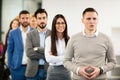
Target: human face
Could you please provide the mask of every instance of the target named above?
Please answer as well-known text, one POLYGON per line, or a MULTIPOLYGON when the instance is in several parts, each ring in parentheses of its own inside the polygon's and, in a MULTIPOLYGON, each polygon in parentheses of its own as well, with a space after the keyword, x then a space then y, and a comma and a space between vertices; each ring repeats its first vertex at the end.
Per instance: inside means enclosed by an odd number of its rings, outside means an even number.
POLYGON ((37 23, 40 28, 43 29, 46 27, 47 23, 47 17, 45 13, 38 13, 37 16, 37 23))
POLYGON ((61 18, 58 18, 56 22, 56 29, 57 33, 63 33, 66 27, 65 25, 65 21, 61 18))
POLYGON ((35 17, 31 17, 30 20, 30 25, 32 28, 36 28, 37 26, 37 21, 35 17))
POLYGON ((16 29, 18 27, 19 23, 17 20, 14 20, 12 24, 12 29, 16 29))
POLYGON ((28 27, 30 23, 30 15, 28 14, 21 14, 20 17, 20 22, 23 27, 28 27))
POLYGON ((98 22, 98 16, 96 12, 86 12, 83 17, 82 20, 83 25, 84 23, 85 29, 85 30, 90 31, 96 31, 96 29, 98 22))

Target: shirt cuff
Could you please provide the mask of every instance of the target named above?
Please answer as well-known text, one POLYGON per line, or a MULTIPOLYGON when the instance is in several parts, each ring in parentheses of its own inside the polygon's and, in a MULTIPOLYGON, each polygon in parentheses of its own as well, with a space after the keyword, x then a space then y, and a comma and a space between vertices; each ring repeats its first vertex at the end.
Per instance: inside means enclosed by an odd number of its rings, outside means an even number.
POLYGON ((80 67, 78 67, 76 71, 77 75, 79 75, 79 71, 80 67))

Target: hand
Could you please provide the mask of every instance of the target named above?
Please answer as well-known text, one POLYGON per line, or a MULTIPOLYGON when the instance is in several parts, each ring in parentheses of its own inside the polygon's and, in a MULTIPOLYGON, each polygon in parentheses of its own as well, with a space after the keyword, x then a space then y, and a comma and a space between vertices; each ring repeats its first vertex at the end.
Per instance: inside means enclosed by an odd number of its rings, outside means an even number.
POLYGON ((94 68, 89 67, 86 69, 84 70, 89 74, 93 72, 94 70, 94 68))
POLYGON ((36 51, 38 50, 38 47, 34 47, 33 50, 36 51))
POLYGON ((95 78, 100 74, 100 70, 99 67, 90 66, 88 67, 94 69, 94 70, 91 74, 90 72, 89 78, 90 80, 95 78))
POLYGON ((89 80, 91 80, 95 78, 99 75, 100 71, 101 70, 97 67, 92 66, 88 66, 86 67, 80 68, 78 72, 79 74, 89 80))
POLYGON ((89 68, 87 67, 83 67, 78 70, 78 74, 88 79, 89 80, 90 80, 90 74, 87 72, 85 71, 89 68))
POLYGON ((49 54, 52 55, 52 53, 53 52, 49 51, 49 54))

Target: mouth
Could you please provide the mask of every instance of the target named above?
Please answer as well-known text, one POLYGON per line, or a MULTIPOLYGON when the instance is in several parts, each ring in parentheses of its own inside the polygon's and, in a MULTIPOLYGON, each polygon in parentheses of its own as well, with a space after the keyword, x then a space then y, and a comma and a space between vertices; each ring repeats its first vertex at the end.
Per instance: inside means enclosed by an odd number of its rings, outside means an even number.
POLYGON ((90 28, 94 28, 96 26, 94 25, 90 25, 90 28))
POLYGON ((90 25, 91 27, 95 25, 90 25))
POLYGON ((42 22, 41 25, 42 25, 46 23, 42 22))
POLYGON ((57 29, 61 32, 63 32, 65 30, 62 28, 57 29))

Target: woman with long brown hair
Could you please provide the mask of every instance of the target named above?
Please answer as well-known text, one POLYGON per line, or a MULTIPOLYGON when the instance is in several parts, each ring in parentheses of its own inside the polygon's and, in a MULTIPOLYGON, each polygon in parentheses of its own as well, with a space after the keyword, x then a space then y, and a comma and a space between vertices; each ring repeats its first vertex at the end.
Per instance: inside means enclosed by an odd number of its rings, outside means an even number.
POLYGON ((57 14, 54 18, 52 24, 51 36, 46 39, 45 44, 45 56, 46 60, 49 64, 48 70, 47 73, 47 79, 45 80, 71 80, 69 71, 65 68, 64 69, 63 62, 64 58, 65 48, 69 39, 68 33, 67 30, 67 23, 64 16, 61 14, 57 14))

